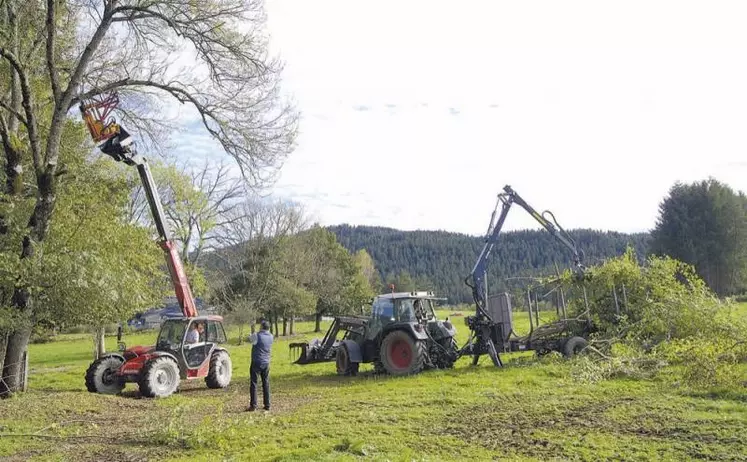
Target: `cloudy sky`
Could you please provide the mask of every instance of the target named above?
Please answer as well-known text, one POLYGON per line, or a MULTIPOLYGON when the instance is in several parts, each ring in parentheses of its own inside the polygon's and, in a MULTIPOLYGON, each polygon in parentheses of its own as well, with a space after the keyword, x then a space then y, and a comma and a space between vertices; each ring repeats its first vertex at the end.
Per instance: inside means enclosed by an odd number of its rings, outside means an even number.
MULTIPOLYGON (((551 209, 565 228, 590 228, 631 232, 648 230, 654 227, 659 203, 675 181, 695 181, 712 176, 742 191, 747 189, 747 2, 631 1, 622 2, 576 1, 435 1, 267 0, 268 26, 273 49, 285 62, 284 90, 295 99, 302 114, 298 146, 285 165, 274 193, 303 202, 322 224, 345 223, 388 226, 403 229, 438 229, 475 234, 484 234, 498 193, 508 183, 538 210, 551 209)), ((516 207, 507 220, 506 229, 539 227, 528 215, 516 207)))

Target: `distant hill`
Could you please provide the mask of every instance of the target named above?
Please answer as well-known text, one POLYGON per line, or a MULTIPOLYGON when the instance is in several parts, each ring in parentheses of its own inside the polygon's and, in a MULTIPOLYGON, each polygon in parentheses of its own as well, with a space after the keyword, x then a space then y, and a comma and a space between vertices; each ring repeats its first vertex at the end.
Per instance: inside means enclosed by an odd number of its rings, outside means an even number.
MULTIPOLYGON (((371 255, 384 283, 390 282, 398 273, 406 272, 415 279, 427 281, 425 289, 447 297, 449 303, 472 302, 471 293, 463 281, 471 270, 484 244, 484 238, 465 234, 442 231, 405 231, 383 227, 339 225, 327 227, 344 247, 353 253, 364 248, 371 255)), ((572 264, 568 250, 544 230, 522 230, 502 233, 489 262, 489 287, 491 292, 507 288, 505 278, 539 275, 553 273, 555 262, 562 269, 572 264)), ((598 263, 609 257, 622 254, 628 245, 632 246, 640 258, 645 258, 649 236, 645 233, 629 234, 581 229, 568 231, 585 253, 587 265, 598 263)), ((239 251, 238 247, 204 253, 199 265, 208 271, 208 278, 213 271, 226 271, 226 256, 239 251)))
MULTIPOLYGON (((395 275, 403 271, 415 278, 425 278, 431 282, 429 289, 447 297, 450 303, 471 302, 471 294, 463 279, 469 274, 484 244, 484 238, 444 231, 404 231, 382 227, 338 225, 328 227, 337 237, 338 241, 352 252, 365 248, 373 259, 385 283, 395 275)), ((573 263, 568 250, 543 229, 504 232, 490 257, 488 286, 498 291, 505 287, 504 278, 553 273, 555 262, 562 269, 573 263)), ((608 257, 622 254, 628 245, 632 246, 640 258, 645 257, 649 235, 645 233, 629 234, 581 229, 568 231, 586 255, 586 265, 597 263, 608 257)))

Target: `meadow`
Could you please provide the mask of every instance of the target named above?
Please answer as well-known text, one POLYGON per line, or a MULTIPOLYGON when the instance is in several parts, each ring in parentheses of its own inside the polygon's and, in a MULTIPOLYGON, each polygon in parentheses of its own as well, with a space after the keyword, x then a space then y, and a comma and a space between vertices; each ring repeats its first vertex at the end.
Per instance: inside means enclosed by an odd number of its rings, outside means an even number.
MULTIPOLYGON (((128 384, 121 396, 109 396, 87 393, 83 375, 92 358, 92 341, 87 334, 60 335, 52 342, 30 345, 29 391, 0 402, 0 460, 54 461, 59 460, 175 460, 204 461, 227 460, 526 460, 747 460, 747 367, 741 371, 743 380, 721 389, 701 389, 680 383, 674 370, 646 379, 619 378, 591 383, 580 381, 572 374, 574 361, 550 355, 539 359, 529 352, 502 355, 505 368, 494 368, 485 355, 475 368, 468 357, 460 359, 453 370, 432 370, 410 377, 374 376, 371 364, 363 364, 357 377, 338 377, 333 362, 301 366, 292 364, 288 343, 324 335, 312 332, 313 323, 297 323, 297 335, 275 340, 271 370, 272 410, 248 413, 250 344, 237 345, 237 328, 229 330, 234 379, 226 390, 208 390, 201 379, 183 383, 178 393, 166 399, 141 399, 135 384, 128 384)), ((450 316, 458 330, 460 347, 469 335, 459 312, 439 310, 439 318, 450 316)), ((129 333, 124 340, 129 345, 152 344, 157 332, 129 333)), ((518 332, 528 330, 527 313, 514 313, 518 332)), ((107 348, 116 349, 116 337, 107 337, 107 348)), ((741 305, 739 315, 747 315, 747 305, 741 305)))

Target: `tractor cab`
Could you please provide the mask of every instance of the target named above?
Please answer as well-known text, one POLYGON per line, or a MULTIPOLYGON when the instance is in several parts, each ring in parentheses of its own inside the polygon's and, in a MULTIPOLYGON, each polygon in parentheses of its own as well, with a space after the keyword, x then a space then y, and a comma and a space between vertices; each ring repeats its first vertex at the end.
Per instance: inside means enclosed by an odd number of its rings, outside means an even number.
POLYGON ((435 312, 433 306, 433 300, 440 300, 434 297, 432 292, 400 292, 379 295, 374 298, 371 307, 371 322, 369 325, 369 330, 378 330, 394 323, 416 323, 425 324, 436 319, 435 312))

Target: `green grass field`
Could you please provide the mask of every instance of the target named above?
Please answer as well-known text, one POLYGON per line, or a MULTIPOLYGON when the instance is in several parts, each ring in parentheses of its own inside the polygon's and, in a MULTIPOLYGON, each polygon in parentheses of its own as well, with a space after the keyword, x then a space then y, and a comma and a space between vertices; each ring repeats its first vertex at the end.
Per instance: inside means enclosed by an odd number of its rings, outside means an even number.
MULTIPOLYGON (((505 369, 495 369, 486 356, 473 368, 469 357, 460 359, 453 370, 429 371, 410 377, 373 376, 371 364, 362 365, 358 377, 337 377, 334 362, 302 366, 290 364, 288 342, 315 337, 310 322, 297 325, 300 335, 275 341, 271 371, 273 411, 247 413, 250 345, 236 346, 236 330, 231 329, 230 351, 233 361, 233 381, 227 390, 208 390, 202 380, 184 382, 178 394, 159 400, 140 398, 135 385, 129 384, 121 396, 103 396, 86 392, 83 375, 90 361, 92 343, 88 335, 66 335, 53 342, 30 346, 30 391, 0 402, 0 460, 184 460, 195 461, 234 460, 493 460, 747 460, 747 381, 722 390, 692 390, 673 383, 665 374, 654 380, 615 379, 593 384, 577 383, 570 375, 570 362, 550 357, 537 359, 530 353, 503 355, 505 369)), ((127 345, 152 344, 155 332, 126 336, 127 345)), ((460 347, 469 334, 460 317, 451 316, 459 332, 460 347)), ((515 313, 518 333, 529 328, 526 313, 515 313)), ((114 350, 116 338, 109 337, 106 345, 114 350)), ((747 314, 747 305, 742 305, 740 314, 747 314)), ((450 312, 442 311, 438 316, 443 319, 450 312)))

